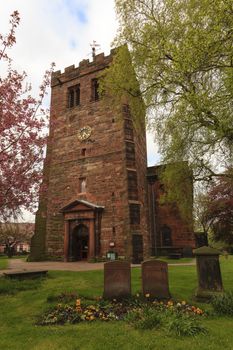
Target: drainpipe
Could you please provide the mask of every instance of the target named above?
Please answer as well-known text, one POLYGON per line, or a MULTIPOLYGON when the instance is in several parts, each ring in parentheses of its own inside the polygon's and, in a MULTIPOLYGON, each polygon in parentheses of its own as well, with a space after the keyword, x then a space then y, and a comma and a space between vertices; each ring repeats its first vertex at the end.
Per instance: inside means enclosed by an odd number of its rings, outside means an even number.
POLYGON ((154 252, 155 256, 158 256, 157 241, 156 223, 155 213, 156 215, 155 208, 156 210, 155 205, 155 194, 153 188, 153 183, 151 183, 152 197, 152 215, 153 213, 152 217, 153 227, 154 245, 154 252))

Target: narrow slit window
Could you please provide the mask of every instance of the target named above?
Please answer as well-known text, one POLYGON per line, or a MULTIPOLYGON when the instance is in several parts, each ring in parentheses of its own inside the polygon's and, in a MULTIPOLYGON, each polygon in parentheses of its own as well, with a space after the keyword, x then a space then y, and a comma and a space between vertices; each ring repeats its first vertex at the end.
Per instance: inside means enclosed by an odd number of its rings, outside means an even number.
POLYGON ((137 173, 134 171, 132 171, 128 170, 128 189, 129 199, 132 200, 138 200, 138 188, 137 177, 137 173))
POLYGON ((80 178, 80 193, 85 193, 86 191, 86 178, 80 178))
POLYGON ((76 88, 75 92, 76 94, 76 106, 79 106, 80 104, 80 85, 77 85, 76 88))
POLYGON ((68 96, 68 106, 69 108, 73 108, 74 106, 74 91, 73 89, 69 89, 68 96))
POLYGON ((96 101, 99 100, 99 86, 98 79, 92 79, 92 100, 96 101))
POLYGON ((138 204, 130 204, 129 208, 130 210, 130 224, 135 225, 139 225, 140 223, 140 205, 138 204))

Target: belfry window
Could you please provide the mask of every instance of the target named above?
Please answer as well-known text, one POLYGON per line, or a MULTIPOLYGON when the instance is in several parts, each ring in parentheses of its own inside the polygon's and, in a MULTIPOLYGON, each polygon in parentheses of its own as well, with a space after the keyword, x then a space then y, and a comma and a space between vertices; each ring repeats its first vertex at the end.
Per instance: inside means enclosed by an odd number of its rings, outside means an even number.
POLYGON ((68 89, 68 108, 72 108, 80 105, 80 84, 77 85, 69 88, 68 89))
POLYGON ((99 86, 98 79, 92 79, 92 86, 91 84, 92 90, 92 100, 95 101, 99 100, 99 86))
POLYGON ((76 97, 75 95, 76 102, 75 100, 76 103, 76 106, 80 105, 80 85, 77 85, 75 91, 76 95, 75 93, 76 97))

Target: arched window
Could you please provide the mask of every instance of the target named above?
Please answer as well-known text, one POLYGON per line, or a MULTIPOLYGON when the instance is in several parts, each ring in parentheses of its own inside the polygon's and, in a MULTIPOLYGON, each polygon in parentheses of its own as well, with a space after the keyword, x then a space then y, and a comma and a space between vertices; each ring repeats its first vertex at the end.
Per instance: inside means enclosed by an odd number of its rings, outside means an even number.
POLYGON ((161 231, 162 242, 162 246, 166 247, 167 246, 172 246, 172 231, 170 227, 166 225, 163 225, 161 231))
POLYGON ((72 108, 80 105, 80 84, 73 86, 69 88, 68 89, 68 108, 72 108))

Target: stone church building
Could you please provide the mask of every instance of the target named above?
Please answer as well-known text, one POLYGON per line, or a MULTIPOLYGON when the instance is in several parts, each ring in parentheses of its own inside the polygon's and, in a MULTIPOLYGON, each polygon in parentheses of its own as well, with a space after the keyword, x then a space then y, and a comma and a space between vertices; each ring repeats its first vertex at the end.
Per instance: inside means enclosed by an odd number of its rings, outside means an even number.
POLYGON ((51 102, 50 131, 44 168, 44 179, 42 184, 38 211, 36 216, 35 231, 32 241, 30 260, 43 260, 49 258, 60 258, 66 261, 91 260, 105 257, 110 253, 136 262, 162 251, 165 247, 168 251, 181 250, 185 247, 194 247, 192 225, 187 225, 180 216, 178 208, 161 205, 158 200, 160 185, 158 167, 147 168, 146 135, 145 128, 138 130, 134 126, 128 104, 122 104, 117 112, 110 104, 102 103, 98 91, 98 74, 112 63, 113 51, 107 57, 102 53, 94 56, 93 61, 85 60, 81 61, 78 67, 72 66, 65 68, 65 72, 58 71, 53 73, 51 84, 52 89, 51 102))

